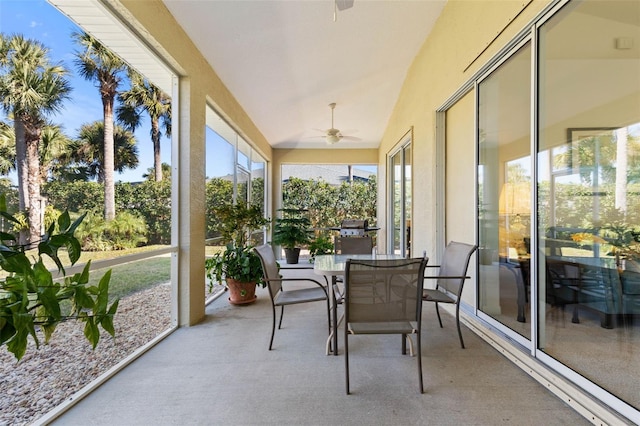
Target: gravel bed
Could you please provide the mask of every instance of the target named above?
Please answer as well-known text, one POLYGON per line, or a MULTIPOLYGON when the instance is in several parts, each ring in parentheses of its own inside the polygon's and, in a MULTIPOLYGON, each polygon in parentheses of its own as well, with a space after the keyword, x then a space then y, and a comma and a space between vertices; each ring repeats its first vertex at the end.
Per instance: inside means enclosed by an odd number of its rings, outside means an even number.
POLYGON ((0 347, 0 425, 19 425, 28 424, 38 419, 137 349, 170 327, 171 286, 168 284, 156 286, 121 299, 114 323, 116 334, 115 339, 101 329, 101 339, 94 352, 83 334, 83 322, 70 321, 59 325, 48 345, 42 344, 38 350, 34 342, 30 341, 25 355, 18 364, 6 347, 0 347))

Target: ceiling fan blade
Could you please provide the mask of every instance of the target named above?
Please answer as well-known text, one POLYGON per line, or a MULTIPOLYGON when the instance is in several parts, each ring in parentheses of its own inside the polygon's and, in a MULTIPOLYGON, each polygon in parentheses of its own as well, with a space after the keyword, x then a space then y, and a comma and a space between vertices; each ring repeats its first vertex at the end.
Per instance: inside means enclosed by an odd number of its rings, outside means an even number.
POLYGON ((351 136, 342 136, 340 137, 344 140, 357 141, 362 141, 362 139, 357 137, 351 136))

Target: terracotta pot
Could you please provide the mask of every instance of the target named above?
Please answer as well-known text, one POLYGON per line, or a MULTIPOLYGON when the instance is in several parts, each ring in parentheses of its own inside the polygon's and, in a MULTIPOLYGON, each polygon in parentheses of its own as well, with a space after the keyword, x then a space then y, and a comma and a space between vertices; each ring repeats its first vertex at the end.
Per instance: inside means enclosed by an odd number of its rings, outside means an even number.
POLYGON ((244 282, 238 281, 234 279, 226 278, 227 287, 229 288, 229 303, 236 305, 242 305, 252 303, 256 300, 257 296, 255 295, 256 287, 256 282, 244 282))

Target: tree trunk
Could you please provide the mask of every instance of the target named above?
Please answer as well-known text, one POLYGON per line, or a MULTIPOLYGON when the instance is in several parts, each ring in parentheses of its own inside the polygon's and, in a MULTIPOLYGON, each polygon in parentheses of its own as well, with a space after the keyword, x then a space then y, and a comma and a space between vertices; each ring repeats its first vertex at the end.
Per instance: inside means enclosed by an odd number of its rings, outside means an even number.
MULTIPOLYGON (((24 212, 28 209, 29 203, 28 172, 26 152, 25 129, 24 124, 20 119, 16 118, 14 121, 14 126, 16 150, 16 167, 18 183, 19 201, 19 210, 24 212)), ((18 243, 21 245, 26 245, 28 241, 28 234, 26 230, 20 230, 18 243)))
POLYGON ((26 158, 28 181, 28 194, 29 206, 28 210, 29 230, 29 242, 32 243, 39 241, 42 234, 41 202, 40 185, 40 165, 38 148, 41 135, 41 128, 35 128, 25 132, 26 158))
POLYGON ((158 119, 152 117, 151 122, 152 128, 151 135, 153 144, 154 152, 154 161, 155 181, 162 181, 162 171, 161 158, 160 135, 158 121, 158 119))
POLYGON ((114 157, 115 155, 114 138, 113 104, 114 100, 113 96, 103 96, 104 128, 104 158, 103 162, 104 190, 104 214, 105 220, 111 220, 115 218, 115 197, 114 174, 114 157))
POLYGON ((24 212, 28 207, 28 169, 26 161, 25 127, 21 120, 16 118, 14 122, 14 126, 16 150, 16 168, 18 181, 19 199, 19 209, 24 212))

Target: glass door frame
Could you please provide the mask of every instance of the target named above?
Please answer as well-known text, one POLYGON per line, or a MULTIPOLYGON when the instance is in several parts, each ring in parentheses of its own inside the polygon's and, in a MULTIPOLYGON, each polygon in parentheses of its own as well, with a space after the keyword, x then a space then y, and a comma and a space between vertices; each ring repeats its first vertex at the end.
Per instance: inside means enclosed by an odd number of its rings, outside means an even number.
MULTIPOLYGON (((531 51, 531 81, 530 146, 530 152, 534 152, 535 138, 534 130, 536 110, 536 101, 534 81, 536 59, 534 30, 532 28, 526 36, 521 38, 505 52, 500 56, 500 60, 496 61, 491 67, 475 79, 474 87, 475 105, 475 135, 476 157, 476 204, 480 210, 480 197, 478 187, 480 180, 478 173, 478 166, 480 162, 480 150, 478 149, 480 141, 479 127, 480 97, 479 85, 516 54, 529 43, 531 51)), ((511 340, 519 344, 533 355, 535 351, 535 331, 538 318, 534 298, 530 297, 530 307, 526 315, 530 320, 530 339, 518 333, 489 315, 481 311, 479 307, 480 281, 480 267, 478 262, 477 269, 478 278, 476 286, 475 315, 505 335, 511 340)), ((532 200, 531 218, 529 234, 532 239, 530 246, 534 247, 535 226, 537 222, 537 210, 532 200)), ((531 155, 531 179, 536 179, 535 173, 537 164, 535 155, 531 155)), ((531 295, 537 294, 537 286, 534 279, 530 274, 530 289, 531 295)), ((537 265, 537 260, 535 250, 531 250, 531 265, 537 265)), ((479 210, 476 214, 477 219, 476 234, 479 239, 479 214, 479 210)), ((529 270, 537 269, 533 267, 529 270)))
POLYGON ((396 148, 387 155, 387 167, 388 171, 387 176, 390 176, 387 188, 388 194, 388 201, 387 205, 389 205, 387 227, 387 252, 400 254, 405 257, 409 255, 411 249, 407 245, 408 240, 410 241, 411 226, 407 219, 411 220, 412 216, 412 207, 411 198, 413 190, 412 180, 413 168, 413 151, 412 147, 413 137, 413 128, 411 128, 400 140, 396 148), (397 200, 395 198, 395 189, 396 175, 393 160, 400 154, 400 173, 399 180, 401 183, 399 216, 400 214, 400 229, 396 229, 395 218, 395 208, 397 200), (398 241, 399 247, 395 246, 395 232, 399 232, 398 241), (411 169, 407 177, 407 164, 411 169), (407 203, 410 204, 408 208, 407 203))

